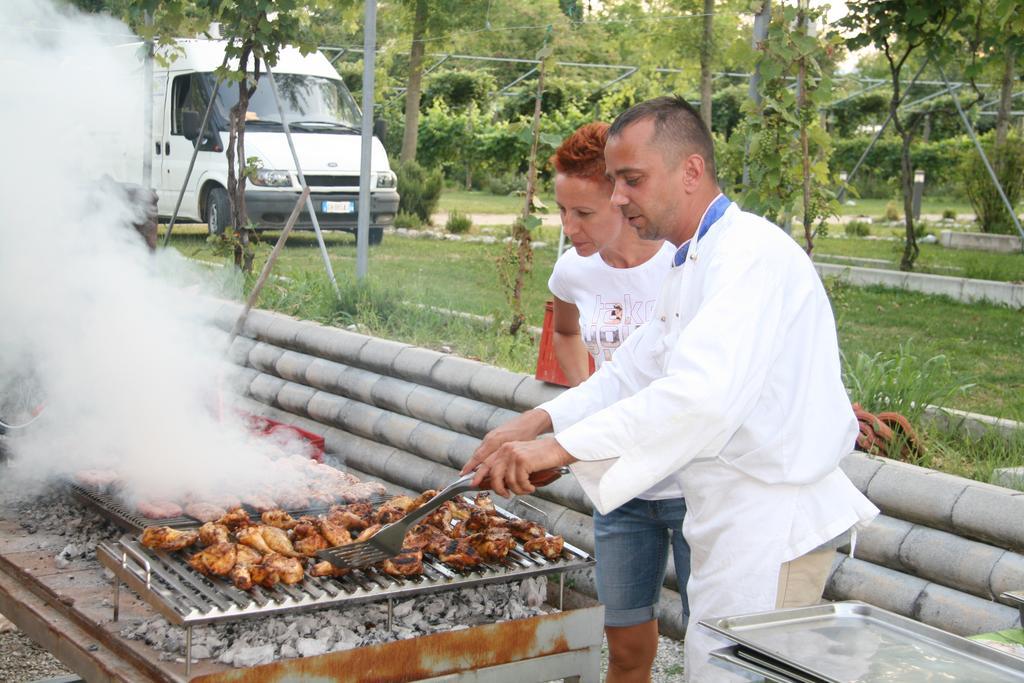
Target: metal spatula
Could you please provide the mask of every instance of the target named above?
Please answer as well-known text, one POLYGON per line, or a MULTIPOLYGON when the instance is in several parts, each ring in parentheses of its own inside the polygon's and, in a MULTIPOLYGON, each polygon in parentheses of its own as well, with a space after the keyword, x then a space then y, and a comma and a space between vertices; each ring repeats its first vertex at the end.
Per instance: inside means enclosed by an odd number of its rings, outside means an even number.
MULTIPOLYGON (((489 478, 485 477, 478 488, 471 485, 475 473, 471 472, 456 480, 428 501, 399 520, 385 526, 364 541, 330 548, 316 552, 317 557, 343 568, 358 568, 368 566, 400 554, 406 534, 416 522, 436 510, 447 501, 464 492, 476 489, 485 490, 490 488, 489 478)), ((567 467, 542 470, 532 473, 529 478, 531 484, 538 487, 550 484, 569 471, 567 467)))

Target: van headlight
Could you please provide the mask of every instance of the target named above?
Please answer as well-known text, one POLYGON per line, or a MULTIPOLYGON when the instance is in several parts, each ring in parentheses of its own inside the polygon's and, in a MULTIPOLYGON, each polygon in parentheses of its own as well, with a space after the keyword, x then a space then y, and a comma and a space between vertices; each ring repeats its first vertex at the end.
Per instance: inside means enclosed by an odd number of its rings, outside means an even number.
POLYGON ((254 185, 266 187, 288 187, 292 184, 289 172, 282 170, 276 170, 258 169, 251 180, 254 185))
POLYGON ((379 188, 395 188, 397 184, 397 176, 391 171, 378 172, 377 176, 376 187, 379 188))

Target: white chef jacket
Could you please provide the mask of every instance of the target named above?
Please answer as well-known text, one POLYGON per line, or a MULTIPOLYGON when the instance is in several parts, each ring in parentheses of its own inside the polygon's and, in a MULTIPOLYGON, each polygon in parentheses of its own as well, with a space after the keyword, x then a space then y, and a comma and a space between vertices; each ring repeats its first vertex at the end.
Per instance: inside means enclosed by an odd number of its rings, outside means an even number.
POLYGON ((774 608, 779 566, 808 552, 878 512, 838 467, 853 446, 858 426, 842 382, 834 318, 824 288, 805 252, 776 226, 732 204, 702 239, 692 241, 684 264, 671 269, 660 293, 655 317, 631 335, 607 364, 582 384, 539 407, 550 414, 558 442, 579 461, 571 467, 596 508, 605 514, 666 478, 677 480, 688 503, 683 532, 692 550, 692 573, 688 588, 692 614, 687 639, 687 680, 734 680, 707 664, 707 651, 719 643, 696 627, 697 620, 774 608))

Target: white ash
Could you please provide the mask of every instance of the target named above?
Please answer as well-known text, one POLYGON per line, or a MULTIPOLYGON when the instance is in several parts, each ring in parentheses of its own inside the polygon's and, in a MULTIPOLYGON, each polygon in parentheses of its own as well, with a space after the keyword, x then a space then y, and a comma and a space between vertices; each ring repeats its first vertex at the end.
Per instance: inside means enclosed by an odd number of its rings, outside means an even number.
MULTIPOLYGON (((281 659, 312 656, 369 645, 465 628, 475 625, 521 619, 544 613, 540 608, 546 592, 547 580, 544 576, 513 583, 489 585, 429 594, 396 602, 393 609, 393 630, 387 630, 387 602, 366 603, 298 614, 287 614, 218 624, 193 627, 192 660, 211 659, 236 667, 250 667, 281 659)), ((158 651, 162 660, 184 661, 185 630, 156 616, 122 629, 121 635, 129 639, 143 641, 158 651)))
POLYGON ((32 535, 41 532, 47 535, 59 537, 64 544, 55 557, 55 563, 61 569, 76 561, 95 561, 95 548, 99 541, 117 539, 123 532, 104 518, 75 499, 64 488, 54 487, 43 494, 32 498, 16 500, 9 504, 25 533, 32 535))

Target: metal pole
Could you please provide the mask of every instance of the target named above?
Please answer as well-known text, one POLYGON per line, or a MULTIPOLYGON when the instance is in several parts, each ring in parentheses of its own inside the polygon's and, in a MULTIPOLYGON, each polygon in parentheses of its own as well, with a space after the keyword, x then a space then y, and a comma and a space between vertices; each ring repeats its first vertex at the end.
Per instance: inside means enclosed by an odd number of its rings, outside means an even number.
POLYGON ((222 80, 218 78, 216 82, 203 117, 199 130, 201 135, 194 143, 194 148, 186 174, 178 195, 177 201, 167 228, 164 241, 164 247, 168 245, 184 195, 186 189, 192 173, 202 140, 202 136, 206 130, 213 105, 219 93, 219 88, 222 80))
MULTIPOLYGON (((854 167, 847 176, 847 182, 850 182, 863 163, 873 147, 885 130, 893 115, 891 111, 856 163, 854 167)), ((926 66, 930 59, 926 57, 921 66, 902 96, 900 101, 907 96, 926 66)), ((846 192, 846 185, 844 184, 839 188, 836 198, 839 203, 843 202, 846 192)))
POLYGON ((234 325, 228 341, 227 347, 229 350, 234 340, 241 331, 248 314, 255 303, 261 290, 269 276, 273 266, 277 259, 299 215, 303 202, 309 198, 309 188, 305 186, 298 198, 290 216, 248 297, 242 311, 234 325))
POLYGON ((273 74, 270 65, 265 63, 267 75, 271 85, 272 92, 280 114, 281 122, 295 166, 299 182, 303 189, 307 208, 316 236, 326 271, 336 296, 340 299, 340 292, 335 277, 319 223, 309 191, 294 144, 293 138, 290 129, 281 101, 273 74))
MULTIPOLYGON (((1016 229, 1022 238, 1022 247, 1024 247, 1024 230, 1011 202, 1006 195, 999 180, 986 155, 957 97, 953 97, 954 104, 965 128, 975 147, 1000 197, 1008 211, 1016 229)), ((948 88, 949 83, 941 66, 937 64, 940 73, 948 88)))
POLYGON ((357 280, 361 281, 366 278, 368 267, 368 246, 371 210, 371 182, 372 140, 375 74, 376 11, 377 7, 376 0, 365 0, 364 39, 364 66, 362 90, 362 118, 359 196, 357 231, 357 265, 356 272, 357 280))
MULTIPOLYGON (((146 47, 144 61, 144 74, 143 78, 144 96, 144 124, 143 128, 144 146, 142 174, 142 185, 147 190, 152 189, 152 173, 154 144, 161 144, 153 141, 153 95, 154 75, 153 62, 154 52, 153 43, 150 39, 145 42, 146 47)), ((144 14, 144 23, 146 27, 153 27, 153 17, 147 10, 144 14)))

